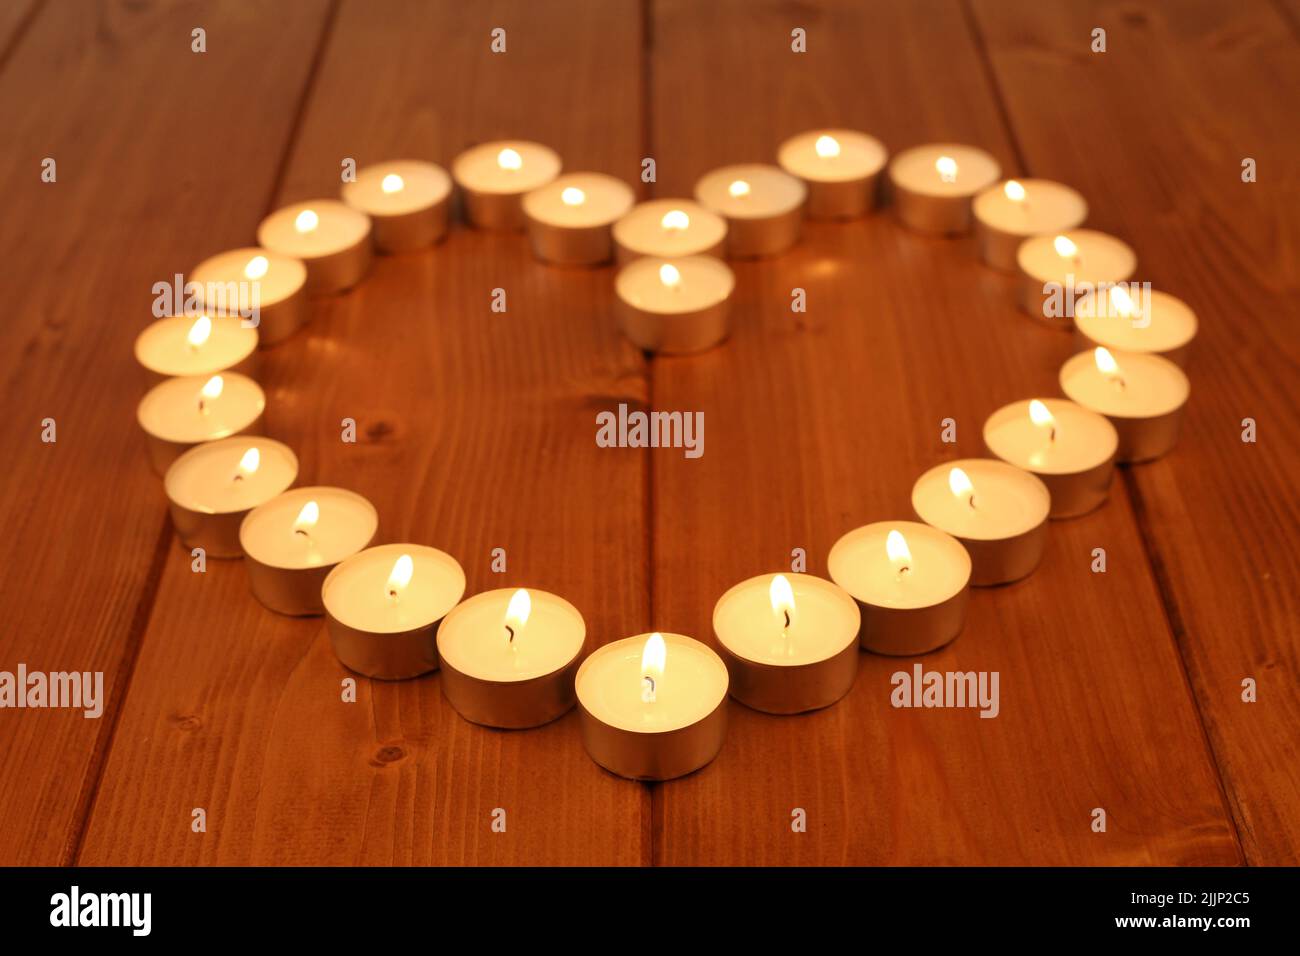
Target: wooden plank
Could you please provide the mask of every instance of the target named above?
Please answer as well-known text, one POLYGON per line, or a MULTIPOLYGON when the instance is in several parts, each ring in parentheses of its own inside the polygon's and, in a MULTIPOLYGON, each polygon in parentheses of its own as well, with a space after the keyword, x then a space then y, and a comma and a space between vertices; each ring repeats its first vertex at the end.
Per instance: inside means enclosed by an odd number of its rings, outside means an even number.
POLYGON ((1030 171, 1070 182, 1094 198, 1097 225, 1131 239, 1139 254, 1140 277, 1187 300, 1198 311, 1202 326, 1191 365, 1192 395, 1179 446, 1168 458, 1130 471, 1143 529, 1171 610, 1173 627, 1218 761, 1248 860, 1256 864, 1296 864, 1300 859, 1300 690, 1295 653, 1300 617, 1300 514, 1294 485, 1300 470, 1300 406, 1295 389, 1300 356, 1296 209, 1300 209, 1300 181, 1294 172, 1300 137, 1294 122, 1295 91, 1300 88, 1300 45, 1286 20, 1267 1, 1221 4, 1205 0, 1128 4, 1121 16, 1104 16, 1071 6, 1022 2, 977 4, 977 17, 1030 171), (1108 52, 1088 54, 1087 38, 1093 26, 1108 26, 1108 52), (1241 442, 1242 419, 1258 421, 1258 443, 1241 442), (1258 161, 1258 182, 1240 181, 1244 157, 1258 161), (1241 701, 1244 678, 1258 682, 1258 704, 1241 701))
MULTIPOLYGON (((889 676, 914 662, 863 655, 858 683, 848 698, 827 711, 798 718, 767 717, 733 704, 730 737, 715 765, 654 790, 655 859, 665 863, 1039 864, 1234 863, 1241 857, 1123 483, 1106 507, 1085 518, 1053 524, 1043 565, 1023 583, 974 593, 966 632, 949 648, 920 660, 927 670, 999 671, 1002 712, 988 721, 967 710, 894 710, 889 676), (1107 548, 1111 573, 1090 573, 1091 548, 1107 548), (791 832, 792 809, 807 810, 808 832, 791 832), (1105 835, 1089 828, 1096 807, 1109 814, 1105 835)), ((908 234, 887 214, 860 223, 809 225, 803 245, 778 260, 738 266, 737 329, 726 346, 700 357, 652 363, 653 407, 706 412, 708 447, 697 461, 666 451, 653 455, 654 609, 659 625, 709 638, 711 606, 724 589, 747 576, 788 566, 792 547, 807 548, 810 571, 824 574, 826 552, 840 534, 870 520, 909 515, 910 484, 924 469, 948 457, 980 454, 982 420, 1004 401, 1056 392, 1056 370, 1070 349, 1057 332, 1035 326, 1015 309, 1012 282, 979 265, 971 242, 924 239, 908 234), (807 289, 809 313, 796 322, 789 305, 792 287, 807 289), (940 444, 940 420, 958 420, 958 445, 940 444)), ((732 2, 703 6, 678 0, 655 5, 651 150, 659 156, 659 196, 685 195, 700 174, 727 161, 770 160, 783 137, 820 125, 852 126, 877 133, 892 150, 937 139, 980 143, 1014 170, 1013 152, 960 3, 941 1, 862 5, 807 3, 783 9, 732 2), (807 29, 807 54, 789 52, 794 26, 807 29)))
POLYGON ((192 264, 203 251, 235 242, 264 206, 275 176, 264 160, 283 146, 325 7, 308 2, 284 11, 284 31, 275 37, 251 27, 245 9, 233 4, 206 8, 199 19, 211 36, 210 53, 198 56, 189 49, 195 11, 150 3, 85 4, 55 0, 39 11, 0 73, 0 106, 7 147, 0 159, 0 172, 7 186, 0 235, 6 258, 0 285, 7 312, 0 328, 4 445, 9 451, 0 503, 8 527, 0 545, 0 605, 7 610, 0 640, 0 667, 104 672, 106 705, 98 721, 69 710, 0 711, 0 864, 65 864, 72 855, 126 686, 157 577, 165 511, 158 480, 148 469, 133 415, 144 381, 131 356, 131 342, 150 317, 151 285, 192 264), (57 420, 57 443, 41 444, 40 423, 47 416, 57 420), (57 161, 57 183, 40 182, 44 157, 57 161), (231 105, 239 103, 238 136, 229 136, 231 105))
MULTIPOLYGON (((504 733, 467 725, 443 701, 437 677, 391 684, 362 681, 357 705, 340 703, 340 681, 347 673, 333 658, 321 620, 288 620, 266 612, 248 595, 243 568, 227 563, 195 577, 179 549, 171 549, 134 683, 82 854, 83 863, 362 864, 629 864, 647 858, 647 789, 600 772, 580 747, 575 713, 536 731, 504 733), (208 833, 190 833, 191 808, 207 809, 208 833), (490 832, 491 812, 507 810, 507 833, 490 832)), ((602 451, 594 445, 595 412, 620 401, 645 401, 643 358, 621 340, 611 321, 608 272, 554 269, 533 261, 523 237, 459 230, 433 251, 378 260, 366 281, 349 296, 319 305, 310 331, 271 352, 269 431, 297 448, 306 481, 346 484, 371 498, 381 513, 380 540, 428 542, 449 550, 466 566, 470 592, 525 583, 567 595, 587 615, 590 647, 644 627, 648 616, 644 459, 637 451, 602 451), (355 417, 362 437, 355 446, 339 442, 339 421, 355 417), (490 550, 507 549, 508 574, 489 573, 490 550), (507 289, 509 313, 489 312, 491 289, 507 289)), ((276 203, 336 193, 343 156, 362 164, 397 156, 427 157, 445 164, 470 143, 504 135, 534 138, 557 147, 571 169, 598 169, 632 180, 639 168, 639 11, 634 3, 389 3, 378 18, 371 3, 342 4, 276 203), (489 30, 507 28, 508 53, 489 53, 489 30)))
POLYGON ((31 24, 40 7, 39 0, 12 0, 14 1, 0 6, 0 68, 1 70, 21 41, 24 32, 31 24))

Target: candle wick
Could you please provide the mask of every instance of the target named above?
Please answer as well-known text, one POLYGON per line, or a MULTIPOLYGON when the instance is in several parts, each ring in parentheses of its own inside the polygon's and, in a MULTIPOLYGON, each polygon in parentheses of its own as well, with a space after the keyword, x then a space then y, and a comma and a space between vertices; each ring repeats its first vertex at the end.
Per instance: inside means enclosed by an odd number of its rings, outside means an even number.
POLYGON ((976 506, 973 492, 969 497, 968 502, 969 506, 974 510, 976 506))
POLYGON ((508 624, 505 625, 505 628, 509 635, 508 642, 512 644, 515 637, 515 629, 508 624))
POLYGON ((244 480, 243 474, 238 472, 233 476, 232 481, 237 482, 244 480))
POLYGON ((643 677, 643 686, 642 698, 643 702, 654 702, 656 691, 656 682, 654 678, 648 674, 643 677))
POLYGON ((398 593, 397 588, 389 588, 388 595, 391 599, 396 600, 398 593))
POLYGON ((910 566, 905 565, 899 569, 898 575, 900 579, 906 574, 910 571, 910 566))
POLYGON ((296 535, 300 535, 304 537, 311 538, 306 529, 296 528, 292 531, 296 535))
POLYGON ((1056 437, 1056 430, 1055 426, 1052 426, 1049 431, 1049 442, 1054 442, 1056 437))
POLYGON ((784 623, 783 628, 788 629, 791 624, 791 618, 790 613, 788 609, 783 609, 784 619, 784 623))

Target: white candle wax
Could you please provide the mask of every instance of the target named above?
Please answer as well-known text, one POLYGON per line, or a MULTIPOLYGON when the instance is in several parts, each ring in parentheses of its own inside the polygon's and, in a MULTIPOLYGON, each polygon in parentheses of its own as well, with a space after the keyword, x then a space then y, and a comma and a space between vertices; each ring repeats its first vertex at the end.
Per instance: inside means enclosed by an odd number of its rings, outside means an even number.
POLYGON ((729 254, 736 257, 772 255, 786 250, 797 241, 807 189, 802 181, 773 165, 761 164, 740 164, 719 168, 704 175, 696 184, 695 197, 700 204, 727 220, 729 254))
POLYGON ((198 285, 205 306, 219 313, 248 315, 256 305, 260 344, 264 346, 280 341, 292 334, 306 320, 306 308, 303 296, 307 279, 307 269, 300 259, 257 247, 245 247, 220 253, 201 262, 190 272, 190 281, 198 285))
POLYGON ((609 227, 631 209, 635 199, 632 189, 622 181, 604 174, 579 172, 566 174, 526 194, 522 201, 525 215, 540 223, 562 229, 587 229, 595 227, 609 227))
POLYGON ((264 565, 284 569, 306 569, 330 566, 366 547, 377 529, 378 517, 373 505, 360 495, 341 488, 314 486, 290 490, 253 509, 245 519, 240 532, 241 544, 246 555, 264 565), (308 503, 314 503, 315 509, 307 509, 308 503))
POLYGON ((265 218, 258 227, 257 236, 259 245, 283 255, 300 259, 307 269, 307 289, 309 293, 330 293, 346 290, 361 279, 369 265, 371 246, 371 222, 369 216, 338 200, 317 199, 293 204, 277 210, 265 218))
POLYGON ((1154 354, 1161 355, 1181 365, 1185 363, 1187 348, 1197 333, 1198 321, 1194 311, 1177 297, 1155 290, 1142 292, 1121 287, 1112 287, 1088 295, 1075 306, 1074 320, 1078 333, 1091 344, 1104 346, 1111 350, 1154 354))
POLYGON ((1087 203, 1079 193, 1064 184, 1042 179, 1020 179, 996 183, 980 192, 973 201, 972 210, 976 221, 982 256, 988 264, 1006 271, 1016 270, 1016 256, 1021 242, 1027 237, 1045 234, 1055 234, 1078 227, 1087 216, 1087 203))
POLYGON ((662 670, 643 668, 643 658, 649 633, 613 642, 598 649, 584 661, 577 674, 576 691, 583 708, 601 723, 629 732, 653 734, 681 729, 697 723, 714 712, 725 698, 728 686, 727 669, 717 654, 703 644, 683 635, 662 632, 664 654, 662 670), (646 676, 653 677, 655 684, 653 700, 646 700, 646 676))
POLYGON ((256 382, 238 373, 227 372, 210 377, 198 376, 167 379, 150 389, 138 406, 137 414, 140 425, 148 434, 177 445, 192 445, 238 434, 260 419, 265 407, 265 395, 256 382))
POLYGON ((946 602, 964 589, 970 579, 971 561, 966 549, 952 536, 928 525, 909 521, 882 521, 863 526, 846 534, 836 542, 828 556, 828 570, 833 580, 859 601, 878 607, 901 609, 926 608, 946 602), (902 547, 892 556, 888 545, 892 531, 902 536, 902 547))
POLYGON ((1022 305, 1031 316, 1045 319, 1054 324, 1070 323, 1067 312, 1057 306, 1057 301, 1077 292, 1087 292, 1097 287, 1126 281, 1136 269, 1136 255, 1127 244, 1115 237, 1094 230, 1074 229, 1055 234, 1030 237, 1020 244, 1016 259, 1018 268, 1022 275, 1022 305))
POLYGON ((1000 459, 1038 475, 1058 475, 1082 472, 1104 464, 1114 457, 1118 439, 1114 428, 1104 417, 1073 402, 1059 399, 1019 401, 1002 407, 987 419, 983 433, 986 446, 1000 459))
POLYGON ((937 466, 924 473, 915 483, 912 494, 913 508, 923 521, 958 538, 985 541, 1009 538, 1029 532, 1043 523, 1048 516, 1050 500, 1047 490, 1040 480, 1022 469, 994 459, 962 459, 937 466), (957 478, 961 491, 954 488, 953 469, 959 469, 971 486, 966 489, 957 478))
POLYGON ((627 262, 638 256, 677 258, 694 255, 722 255, 728 226, 725 220, 692 200, 678 199, 661 199, 639 203, 613 225, 613 237, 618 249, 620 262, 627 262))
POLYGON ((431 244, 445 234, 447 223, 446 205, 451 192, 451 178, 443 168, 433 163, 415 160, 391 160, 358 170, 354 181, 343 184, 341 194, 346 204, 372 217, 376 246, 381 250, 393 252, 409 251, 431 244))
POLYGON ((733 587, 720 598, 714 610, 713 625, 719 641, 732 653, 749 661, 783 667, 815 663, 833 657, 857 641, 861 617, 851 597, 831 582, 811 575, 793 574, 755 576, 733 587), (773 594, 774 577, 781 577, 789 587, 788 602, 773 594))
POLYGON ((674 354, 698 351, 712 346, 726 337, 729 327, 729 301, 735 286, 734 274, 725 262, 710 255, 671 259, 648 257, 636 259, 621 269, 616 278, 620 324, 625 334, 639 347, 646 350, 674 354))
POLYGON ((802 180, 808 186, 808 214, 816 218, 838 218, 864 214, 873 204, 876 180, 888 157, 884 146, 875 138, 857 131, 840 129, 806 131, 787 140, 778 149, 778 163, 788 173, 802 180))
POLYGON ((148 371, 157 377, 208 376, 246 364, 257 348, 259 339, 257 329, 244 327, 241 319, 229 316, 167 316, 152 323, 142 331, 135 341, 134 350, 137 361, 148 371))
POLYGON ((535 589, 504 588, 481 593, 465 600, 443 624, 438 634, 438 648, 444 664, 474 678, 497 682, 521 682, 550 674, 568 665, 581 652, 586 634, 584 619, 573 605, 553 594, 535 589), (515 595, 525 589, 527 608, 523 612, 515 595))
POLYGON ((282 493, 292 485, 298 474, 298 462, 292 450, 278 441, 256 436, 238 436, 198 445, 177 459, 165 476, 164 487, 170 501, 189 511, 205 514, 227 514, 247 511, 282 493))
POLYGON ((1063 364, 1060 374, 1060 386, 1072 400, 1087 408, 1112 418, 1151 418, 1168 414, 1182 407, 1189 396, 1190 384, 1184 372, 1175 364, 1158 356, 1135 353, 1116 353, 1110 356, 1115 366, 1112 372, 1103 371, 1095 351, 1089 351, 1074 355, 1063 364))
POLYGON ((479 227, 498 228, 518 228, 524 225, 521 203, 522 195, 554 180, 561 171, 561 160, 553 150, 540 144, 516 140, 485 143, 465 151, 454 159, 451 172, 454 180, 465 194, 467 215, 471 223, 479 227))
POLYGON ((897 187, 926 196, 945 198, 970 198, 996 180, 1000 173, 1000 167, 996 160, 984 150, 959 144, 943 143, 912 147, 896 155, 891 162, 889 169, 891 181, 897 187))
POLYGON ((465 574, 454 558, 437 549, 417 544, 390 544, 365 549, 343 559, 322 586, 322 601, 328 613, 347 627, 370 634, 394 634, 424 627, 444 617, 459 601, 465 590, 465 574))

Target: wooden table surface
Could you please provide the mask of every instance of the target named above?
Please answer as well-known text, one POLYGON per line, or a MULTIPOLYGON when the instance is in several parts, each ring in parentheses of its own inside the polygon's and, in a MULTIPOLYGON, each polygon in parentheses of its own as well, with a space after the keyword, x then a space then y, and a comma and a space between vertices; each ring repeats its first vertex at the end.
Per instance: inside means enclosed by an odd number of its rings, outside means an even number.
MULTIPOLYGON (((4 448, 0 669, 104 671, 108 703, 99 721, 69 710, 0 710, 0 864, 1294 864, 1300 861, 1298 401, 1300 3, 1294 0, 796 2, 348 0, 159 3, 8 0, 0 6, 0 115, 4 120, 0 355, 4 448), (1164 460, 1123 470, 1101 511, 1052 525, 1043 566, 1025 582, 974 592, 965 633, 925 668, 1000 672, 1001 714, 891 708, 890 674, 913 663, 863 654, 854 691, 827 711, 781 719, 730 704, 730 733, 719 759, 696 775, 657 786, 624 781, 599 770, 582 751, 575 713, 534 732, 495 732, 464 723, 441 697, 438 677, 360 685, 356 704, 339 700, 342 677, 321 620, 279 618, 253 601, 241 563, 215 561, 200 575, 176 541, 133 418, 143 385, 130 345, 150 316, 152 285, 220 250, 250 244, 261 216, 287 201, 337 194, 342 159, 452 158, 469 144, 508 135, 550 143, 572 170, 601 170, 636 184, 640 197, 688 195, 701 173, 730 161, 770 161, 783 137, 818 125, 867 129, 894 151, 936 139, 982 145, 1012 174, 1060 179, 1089 198, 1091 224, 1133 244, 1143 279, 1190 302, 1202 320, 1182 441, 1164 460), (1089 52, 1093 27, 1107 29, 1107 53, 1089 52), (490 53, 489 32, 507 29, 507 53, 490 53), (657 159, 657 183, 639 182, 644 156, 657 159), (40 181, 42 158, 57 159, 57 183, 40 181), (1107 549, 1108 572, 1090 572, 1094 547, 1107 549), (190 52, 192 28, 206 29, 207 53, 190 52), (39 441, 43 418, 57 420, 57 443, 39 441), (807 53, 790 52, 793 28, 807 30, 807 53), (1258 422, 1258 442, 1240 441, 1245 417, 1258 422), (1245 157, 1257 160, 1258 182, 1241 182, 1245 157), (793 809, 807 811, 807 833, 791 831, 793 809), (507 832, 491 831, 493 809, 507 810, 507 832), (206 810, 207 832, 191 831, 193 809, 206 810), (1258 702, 1242 701, 1243 679, 1257 682, 1258 702)), ((1014 303, 1014 281, 979 264, 971 241, 919 238, 885 212, 848 224, 808 224, 802 245, 778 259, 737 265, 736 328, 726 345, 697 357, 650 359, 623 340, 612 321, 612 271, 557 269, 534 261, 523 237, 456 229, 435 250, 378 260, 356 291, 317 303, 309 330, 264 354, 269 433, 297 449, 304 482, 350 486, 378 504, 381 540, 429 542, 458 556, 474 590, 528 584, 567 595, 588 617, 589 647, 655 627, 709 638, 712 603, 738 579, 786 567, 798 547, 818 574, 837 536, 866 521, 908 515, 912 480, 940 460, 980 454, 982 420, 1003 402, 1055 392, 1071 337, 1028 321, 1014 303), (706 454, 596 447, 594 415, 619 405, 706 413, 706 454), (808 313, 790 313, 792 288, 807 289, 808 313), (358 421, 358 443, 340 442, 341 418, 358 421), (507 289, 508 313, 490 311, 492 289, 507 289), (957 445, 940 442, 945 417, 958 421, 957 445), (506 548, 508 572, 491 572, 491 549, 506 548)))

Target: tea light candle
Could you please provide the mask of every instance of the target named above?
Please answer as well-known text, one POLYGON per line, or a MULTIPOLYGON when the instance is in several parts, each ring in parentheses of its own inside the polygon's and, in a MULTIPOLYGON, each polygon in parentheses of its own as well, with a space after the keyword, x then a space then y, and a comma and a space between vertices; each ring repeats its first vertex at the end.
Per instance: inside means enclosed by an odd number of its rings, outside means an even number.
POLYGON ((1047 487, 1051 500, 1050 516, 1054 518, 1074 517, 1093 510, 1105 501, 1113 474, 1118 442, 1117 431, 1105 417, 1069 401, 1057 399, 1034 399, 1005 405, 986 419, 983 431, 985 445, 997 458, 1037 475, 1047 487))
POLYGON ((1158 458, 1171 450, 1176 443, 1183 410, 1190 393, 1190 384, 1184 372, 1174 363, 1157 355, 1134 353, 1113 354, 1103 346, 1091 351, 1080 353, 1067 360, 1060 370, 1059 380, 1063 391, 1073 401, 1108 418, 1118 433, 1117 459, 1122 462, 1139 462, 1158 458))
POLYGON ((561 159, 552 149, 536 143, 514 140, 491 142, 474 147, 458 155, 452 165, 452 177, 461 190, 468 221, 475 227, 493 229, 523 229, 526 223, 522 207, 522 196, 553 181, 561 171, 561 159))
POLYGON ((957 538, 969 552, 972 564, 970 584, 977 586, 993 585, 1019 580, 1037 568, 1046 542, 1047 521, 1051 503, 1048 489, 1037 476, 1001 461, 990 459, 965 459, 933 467, 919 478, 912 489, 912 507, 922 521, 957 538))
POLYGON ((367 215, 337 200, 319 199, 290 205, 277 210, 263 220, 256 231, 259 244, 272 251, 302 260, 307 270, 306 291, 311 295, 340 293, 349 289, 362 279, 369 268, 372 254, 371 221, 367 215))
POLYGON ((309 314, 306 290, 307 268, 300 259, 256 247, 246 247, 220 253, 201 262, 190 272, 190 281, 200 287, 205 307, 219 313, 233 314, 240 310, 256 309, 259 344, 264 347, 275 344, 289 337, 307 321, 309 314))
POLYGON ((374 505, 358 494, 341 488, 314 486, 292 489, 251 510, 241 524, 239 536, 252 593, 267 609, 289 615, 314 615, 323 613, 322 585, 335 564, 369 546, 376 532, 379 520, 374 505))
POLYGON ((896 155, 889 164, 888 174, 900 220, 909 228, 920 233, 949 235, 968 232, 971 227, 972 197, 1000 178, 1000 165, 990 154, 975 147, 945 143, 913 147, 896 155))
POLYGON ((208 376, 229 370, 251 375, 256 371, 256 352, 260 338, 256 328, 243 327, 241 319, 230 317, 199 315, 165 317, 157 320, 145 328, 135 340, 134 349, 136 360, 145 369, 151 383, 156 384, 165 378, 189 376, 208 376))
POLYGON ((963 545, 949 534, 925 524, 909 521, 882 521, 860 527, 842 536, 833 546, 827 558, 830 577, 857 601, 861 611, 860 644, 865 650, 884 655, 907 656, 923 654, 954 641, 964 626, 972 567, 971 558, 963 545))
POLYGON ((696 184, 695 197, 701 204, 727 220, 727 253, 734 258, 751 258, 778 255, 791 247, 799 240, 807 189, 802 181, 775 166, 764 164, 743 164, 723 167, 707 173, 696 184))
POLYGON ((1026 312, 1051 324, 1068 328, 1072 321, 1068 310, 1058 306, 1068 302, 1071 307, 1085 294, 1099 287, 1128 280, 1136 269, 1136 255, 1127 244, 1115 237, 1094 230, 1076 229, 1057 234, 1032 237, 1022 242, 1017 253, 1017 262, 1021 275, 1021 303, 1026 312))
POLYGON ((289 446, 268 438, 241 436, 200 444, 179 456, 166 471, 164 484, 173 524, 182 543, 188 549, 203 548, 209 558, 236 558, 241 556, 239 529, 245 515, 253 508, 282 493, 294 483, 298 474, 298 460, 289 446))
POLYGON ((570 173, 525 194, 522 205, 534 254, 542 261, 560 265, 591 266, 607 261, 613 256, 612 229, 614 222, 626 214, 636 200, 632 189, 620 180, 600 173, 570 173))
POLYGON ((792 714, 828 707, 848 693, 856 677, 858 636, 861 621, 858 608, 850 596, 833 583, 807 574, 777 574, 752 577, 731 588, 718 600, 713 613, 713 625, 729 675, 730 693, 736 700, 758 711, 780 714, 792 714))
POLYGON ((862 216, 875 206, 879 174, 888 158, 884 146, 872 136, 853 130, 831 129, 803 133, 786 140, 778 149, 778 162, 782 169, 803 181, 807 188, 807 216, 816 219, 841 219, 862 216))
POLYGON ((667 780, 690 773, 709 763, 721 749, 726 729, 727 669, 720 657, 705 645, 684 635, 654 632, 615 641, 596 650, 580 666, 575 679, 583 743, 595 763, 620 776, 642 780, 667 780))
POLYGON ((976 235, 982 259, 994 268, 1009 272, 1016 272, 1018 247, 1028 237, 1046 234, 1056 234, 1077 228, 1086 218, 1088 209, 1085 199, 1070 187, 1049 180, 1024 179, 1006 181, 990 186, 979 193, 972 202, 976 235))
POLYGON ((150 463, 158 475, 163 476, 174 461, 183 453, 198 444, 241 434, 260 434, 265 402, 263 390, 251 379, 233 371, 209 377, 195 376, 166 379, 148 391, 137 407, 137 419, 146 437, 150 463))
POLYGON ((619 321, 624 334, 640 349, 667 354, 679 354, 705 350, 723 340, 729 332, 730 302, 735 283, 733 272, 725 262, 710 256, 697 256, 671 260, 647 257, 635 260, 619 270, 615 283, 619 321))
POLYGON ((708 255, 720 257, 724 254, 727 226, 724 219, 691 200, 663 199, 639 203, 613 225, 613 233, 617 264, 624 265, 641 256, 677 258, 693 255, 708 255))
POLYGON ((1080 347, 1103 346, 1112 351, 1123 351, 1159 355, 1184 368, 1198 327, 1197 317, 1190 307, 1176 297, 1159 291, 1146 289, 1133 297, 1124 286, 1113 286, 1108 289, 1095 291, 1076 305, 1073 318, 1080 347))
POLYGON ((376 250, 385 253, 403 253, 431 246, 447 233, 451 180, 446 171, 436 164, 414 160, 395 160, 363 168, 357 172, 355 180, 342 185, 341 195, 345 203, 370 217, 376 250))
POLYGON ((456 559, 438 549, 416 544, 391 544, 367 548, 343 559, 326 575, 319 591, 332 646, 339 661, 350 670, 378 680, 410 679, 438 668, 436 637, 439 624, 463 596, 467 580, 456 559))
POLYGON ((530 728, 548 723, 572 709, 576 702, 574 680, 587 631, 582 616, 572 604, 543 590, 506 588, 477 594, 454 608, 439 629, 437 644, 442 663, 442 689, 450 704, 466 719, 477 724, 506 729, 530 728))

